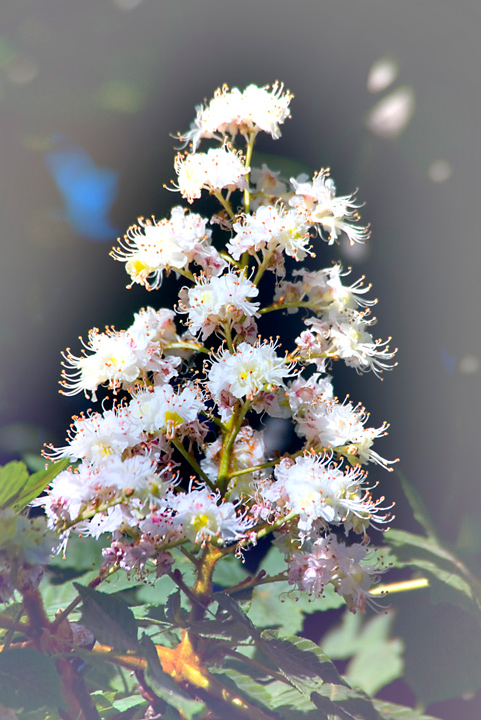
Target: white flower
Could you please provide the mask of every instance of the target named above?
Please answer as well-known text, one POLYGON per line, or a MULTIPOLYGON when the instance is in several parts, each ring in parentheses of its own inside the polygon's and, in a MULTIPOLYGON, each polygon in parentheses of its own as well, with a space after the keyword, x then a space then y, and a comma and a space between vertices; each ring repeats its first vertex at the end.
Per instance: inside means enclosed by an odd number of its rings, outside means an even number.
POLYGON ((162 281, 163 271, 180 270, 186 267, 191 261, 209 253, 212 249, 207 250, 210 244, 211 231, 206 228, 207 220, 195 213, 188 213, 181 207, 174 207, 171 212, 171 219, 155 220, 139 218, 139 225, 134 225, 129 229, 118 247, 111 251, 111 256, 115 259, 126 263, 126 270, 132 281, 130 287, 135 283, 143 284, 149 290, 159 287, 162 281))
POLYGON ((177 394, 171 385, 167 384, 135 392, 129 406, 133 417, 137 418, 144 433, 155 434, 161 431, 166 433, 167 438, 173 438, 177 433, 182 435, 192 431, 201 432, 197 417, 206 408, 199 390, 194 385, 187 385, 177 394))
POLYGON ((96 389, 105 382, 115 392, 121 388, 126 389, 132 388, 136 382, 146 377, 148 372, 157 372, 157 382, 166 382, 177 374, 177 366, 182 362, 179 357, 162 358, 158 344, 149 341, 147 337, 139 337, 138 330, 135 334, 138 342, 128 331, 117 331, 108 327, 105 333, 100 333, 95 327, 89 333, 89 340, 84 349, 91 351, 92 355, 86 355, 83 349, 81 356, 74 356, 68 348, 62 355, 64 359, 61 384, 65 395, 72 395, 83 391, 86 396, 89 391, 92 399, 96 400, 96 389))
POLYGON ((279 199, 287 193, 287 185, 279 179, 280 172, 275 172, 270 170, 267 165, 263 163, 261 169, 257 168, 251 168, 250 179, 255 186, 255 189, 251 191, 254 196, 251 202, 251 206, 255 209, 262 205, 273 205, 277 199, 279 199))
POLYGON ((245 537, 245 533, 252 525, 252 521, 236 515, 236 505, 230 502, 222 500, 219 494, 214 494, 205 488, 191 490, 187 493, 180 493, 170 498, 169 505, 176 513, 173 519, 175 526, 181 524, 185 535, 192 543, 199 544, 217 537, 225 542, 231 542, 245 537))
POLYGON ((219 399, 224 390, 237 399, 246 398, 253 401, 255 396, 263 392, 272 393, 285 386, 284 379, 293 372, 284 359, 278 356, 275 351, 276 346, 270 342, 266 342, 253 346, 247 343, 240 343, 232 354, 225 348, 220 354, 218 358, 213 362, 209 372, 208 387, 210 392, 215 399, 219 399))
POLYGON ((233 323, 235 327, 245 318, 258 316, 259 303, 253 303, 248 300, 258 295, 258 288, 243 274, 229 272, 221 276, 208 279, 203 276, 197 280, 195 285, 182 294, 186 301, 186 312, 188 313, 191 331, 195 334, 201 331, 204 340, 213 332, 220 323, 233 323))
MULTIPOLYGON (((310 307, 317 312, 328 311, 331 307, 338 313, 354 310, 359 306, 366 307, 375 305, 377 300, 369 300, 359 296, 369 291, 371 286, 363 287, 363 277, 349 286, 343 285, 341 278, 350 272, 343 273, 340 265, 336 263, 333 267, 314 272, 303 269, 293 271, 294 276, 301 277, 300 281, 293 283, 284 280, 278 284, 274 298, 276 302, 301 302, 307 297, 310 307)), ((293 312, 297 312, 297 308, 288 308, 293 312)))
POLYGON ((288 561, 289 567, 288 578, 290 584, 295 584, 299 590, 307 592, 316 597, 322 597, 325 585, 330 582, 344 599, 349 609, 353 612, 357 610, 364 612, 367 604, 370 600, 369 590, 376 581, 379 574, 385 570, 370 563, 374 560, 372 552, 365 545, 357 543, 349 546, 342 542, 334 535, 330 534, 315 541, 307 552, 297 552, 292 554, 288 561))
POLYGON ((126 449, 134 446, 141 441, 139 427, 133 422, 128 408, 122 406, 114 410, 106 410, 103 414, 95 413, 86 416, 74 417, 69 433, 69 444, 60 448, 47 450, 44 455, 57 459, 67 457, 74 462, 79 459, 97 466, 112 455, 121 456, 126 449))
POLYGON ((298 528, 302 537, 310 535, 317 520, 334 525, 344 524, 346 531, 352 528, 357 532, 363 532, 371 520, 381 523, 387 521, 387 516, 381 515, 379 505, 384 499, 373 501, 368 491, 362 487, 365 480, 365 475, 359 466, 343 471, 334 463, 330 455, 307 455, 296 458, 295 462, 288 458, 282 460, 275 468, 274 475, 277 481, 260 488, 261 496, 276 506, 284 509, 287 513, 294 512, 298 515, 298 528))
POLYGON ((347 235, 351 244, 364 242, 369 236, 369 229, 355 224, 359 217, 357 212, 358 206, 353 201, 355 195, 336 197, 336 187, 334 182, 329 176, 329 171, 324 169, 314 175, 311 183, 306 174, 290 180, 295 193, 289 202, 310 224, 315 226, 322 238, 322 230, 328 231, 328 244, 333 244, 343 232, 347 235))
POLYGON ((206 153, 183 154, 179 153, 175 159, 175 167, 178 177, 178 183, 176 187, 187 200, 191 204, 195 198, 200 198, 202 189, 206 189, 210 192, 226 188, 232 191, 236 189, 244 190, 248 187, 245 175, 249 173, 250 168, 245 167, 242 157, 226 145, 221 148, 211 149, 206 153))
MULTIPOLYGON (((372 335, 366 329, 366 323, 362 315, 353 313, 342 314, 332 314, 330 319, 329 336, 330 345, 329 350, 329 355, 341 358, 348 367, 353 367, 360 373, 372 370, 378 378, 382 371, 391 369, 396 365, 389 362, 394 356, 397 350, 391 352, 388 345, 390 338, 386 341, 374 340, 372 335)), ((325 326, 316 319, 306 319, 306 324, 311 326, 314 333, 321 327, 321 336, 325 333, 325 326)))
POLYGON ((285 207, 280 203, 275 206, 260 206, 254 214, 245 216, 241 222, 236 222, 233 227, 235 234, 227 244, 227 248, 234 258, 238 260, 245 251, 251 254, 257 251, 266 249, 272 251, 279 249, 298 260, 303 260, 307 254, 312 254, 308 245, 310 238, 307 225, 298 214, 292 211, 287 211, 285 207))
POLYGON ((253 132, 265 131, 277 140, 280 136, 279 125, 283 123, 289 115, 289 104, 292 96, 289 92, 283 93, 283 85, 276 82, 270 91, 269 86, 260 88, 254 85, 249 86, 241 93, 236 87, 231 90, 225 85, 214 93, 214 97, 206 107, 200 105, 196 107, 197 115, 189 131, 180 138, 187 142, 192 142, 194 152, 197 148, 201 138, 214 138, 220 133, 228 133, 234 137, 239 131, 244 135, 253 132))
POLYGON ((162 349, 166 344, 179 342, 179 337, 177 333, 174 320, 175 316, 175 311, 165 308, 155 310, 151 307, 147 307, 134 314, 134 322, 127 330, 138 346, 146 345, 150 342, 158 343, 162 349))

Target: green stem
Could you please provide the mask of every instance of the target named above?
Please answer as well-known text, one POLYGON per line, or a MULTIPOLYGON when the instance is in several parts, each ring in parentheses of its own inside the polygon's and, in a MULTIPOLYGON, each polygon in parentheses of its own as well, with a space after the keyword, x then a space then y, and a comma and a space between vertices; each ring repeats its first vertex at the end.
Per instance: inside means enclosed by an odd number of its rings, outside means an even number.
POLYGON ((273 251, 271 251, 266 254, 252 282, 256 286, 260 281, 271 258, 273 254, 273 251))
POLYGON ((259 310, 259 314, 263 314, 278 310, 286 309, 291 308, 309 308, 314 310, 313 304, 308 301, 295 301, 297 302, 274 303, 270 306, 268 306, 259 310))
POLYGON ((224 332, 225 337, 229 351, 232 355, 234 352, 234 350, 231 330, 230 325, 231 324, 227 321, 222 323, 222 325, 224 332))
POLYGON ((191 342, 176 342, 170 343, 162 347, 166 350, 185 349, 200 352, 211 355, 211 350, 199 343, 191 342))
MULTIPOLYGON (((252 154, 256 136, 257 133, 251 132, 248 139, 247 143, 246 154, 245 167, 250 168, 252 158, 252 154)), ((250 208, 251 196, 249 187, 250 179, 250 170, 249 173, 245 175, 245 178, 247 183, 247 187, 244 191, 244 205, 245 213, 248 214, 250 213, 250 208)))
POLYGON ((224 493, 229 473, 230 459, 231 451, 237 435, 241 427, 245 417, 250 407, 250 402, 246 400, 244 404, 238 413, 233 415, 231 419, 231 429, 229 434, 225 436, 219 464, 218 486, 224 493))
POLYGON ((243 269, 243 264, 233 259, 227 252, 223 251, 219 251, 219 253, 220 257, 224 259, 225 261, 239 269, 243 269))
POLYGON ((195 278, 193 274, 188 270, 183 269, 179 268, 175 268, 175 271, 184 277, 195 283, 195 278))
POLYGON ((286 571, 273 576, 268 576, 262 571, 257 575, 247 579, 231 587, 223 589, 222 592, 229 595, 237 593, 247 589, 265 584, 269 584, 277 582, 286 581, 287 577, 286 571))
POLYGON ((289 458, 293 459, 300 456, 304 454, 304 449, 290 455, 285 455, 275 459, 258 465, 235 471, 229 474, 228 478, 229 480, 233 478, 244 474, 248 474, 254 472, 277 465, 285 458, 289 458))
POLYGON ((235 220, 235 214, 229 201, 225 199, 220 190, 216 190, 212 193, 220 203, 224 209, 225 209, 231 220, 235 220))
POLYGON ((212 490, 215 490, 215 485, 201 468, 199 464, 191 454, 189 453, 181 442, 175 438, 172 438, 171 441, 174 446, 202 479, 212 490))
POLYGON ((261 525, 261 529, 258 531, 254 530, 256 533, 258 539, 263 538, 271 532, 281 527, 289 522, 299 514, 295 511, 291 511, 287 516, 280 518, 276 521, 272 523, 265 523, 261 525))

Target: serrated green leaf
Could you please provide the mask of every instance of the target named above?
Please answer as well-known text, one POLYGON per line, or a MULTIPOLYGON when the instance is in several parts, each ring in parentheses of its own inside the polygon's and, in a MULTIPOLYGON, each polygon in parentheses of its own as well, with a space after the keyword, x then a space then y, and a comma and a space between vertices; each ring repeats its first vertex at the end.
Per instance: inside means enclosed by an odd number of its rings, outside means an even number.
POLYGON ((244 641, 250 637, 250 632, 244 624, 234 620, 225 618, 220 620, 207 620, 196 622, 189 622, 185 625, 197 635, 207 638, 240 642, 244 641))
POLYGON ((333 685, 325 684, 322 688, 312 693, 311 698, 316 707, 324 712, 329 716, 339 717, 342 720, 383 720, 370 699, 361 692, 352 689, 348 687, 342 687, 338 685, 333 685))
POLYGON ((404 475, 398 471, 397 474, 400 479, 404 493, 413 512, 413 516, 425 531, 427 535, 437 541, 437 534, 433 523, 427 508, 421 495, 415 486, 410 483, 404 475))
POLYGON ((99 642, 110 646, 121 652, 137 647, 137 625, 133 614, 124 601, 114 595, 102 592, 73 583, 82 600, 82 622, 94 635, 99 642))
POLYGON ((373 704, 381 716, 383 720, 439 720, 431 716, 426 715, 416 709, 387 702, 382 700, 374 699, 373 704))
POLYGON ((261 648, 274 662, 276 666, 295 687, 309 697, 311 692, 326 683, 347 686, 346 682, 340 675, 335 666, 330 659, 318 645, 305 638, 295 637, 280 637, 276 631, 264 631, 261 636, 262 640, 261 648))
POLYGON ((383 687, 402 675, 403 669, 403 642, 398 638, 391 638, 391 627, 393 620, 393 612, 382 614, 365 621, 360 614, 354 614, 347 612, 343 615, 340 625, 327 633, 321 640, 321 644, 327 655, 333 659, 341 659, 352 658, 346 670, 345 675, 350 684, 360 688, 370 696, 374 695, 383 687))
POLYGON ((237 601, 233 597, 221 592, 212 594, 212 599, 218 603, 233 619, 241 623, 247 630, 250 636, 254 638, 260 638, 260 633, 256 626, 242 609, 237 601))
POLYGON ((194 700, 175 683, 171 676, 164 672, 161 664, 154 644, 150 638, 144 634, 141 638, 139 645, 147 662, 146 680, 151 686, 155 693, 167 703, 182 712, 186 720, 192 720, 193 716, 205 709, 205 703, 194 700))
POLYGON ((37 497, 58 474, 67 467, 69 463, 68 459, 64 459, 55 464, 51 464, 48 468, 29 475, 26 464, 22 462, 13 461, 0 468, 0 509, 4 509, 9 508, 18 513, 26 507, 33 499, 37 497))
MULTIPOLYGON (((270 695, 268 689, 268 685, 258 682, 255 676, 249 674, 248 669, 243 667, 244 672, 237 670, 229 664, 226 670, 223 666, 222 672, 217 668, 213 668, 212 672, 216 674, 224 685, 240 692, 250 701, 258 704, 266 708, 270 708, 270 695)), ((253 668, 248 668, 251 672, 253 668)), ((277 684, 282 685, 282 683, 277 684)))
POLYGON ((13 648, 0 653, 0 703, 11 708, 22 708, 27 711, 39 709, 45 707, 51 708, 64 707, 60 687, 60 679, 53 663, 48 656, 30 648, 13 648))
POLYGON ((481 613, 481 582, 473 576, 455 555, 432 538, 426 538, 406 531, 390 530, 385 533, 385 538, 389 544, 388 561, 397 567, 410 567, 418 569, 431 576, 430 590, 433 602, 448 602, 458 605, 468 612, 475 615, 479 621, 481 613))

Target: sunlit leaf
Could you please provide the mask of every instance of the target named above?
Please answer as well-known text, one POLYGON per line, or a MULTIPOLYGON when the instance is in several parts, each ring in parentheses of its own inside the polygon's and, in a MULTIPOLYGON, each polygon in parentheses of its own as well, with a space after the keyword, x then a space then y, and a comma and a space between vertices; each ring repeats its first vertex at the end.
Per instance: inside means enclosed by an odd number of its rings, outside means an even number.
POLYGON ((157 695, 170 705, 181 711, 186 720, 191 720, 199 712, 205 708, 205 703, 194 700, 175 683, 171 676, 164 671, 161 664, 154 644, 151 639, 144 634, 141 639, 139 644, 147 663, 146 679, 157 695))
POLYGON ((69 465, 69 459, 64 459, 55 464, 51 464, 48 468, 30 475, 24 462, 13 461, 0 468, 0 509, 10 508, 16 512, 23 510, 32 500, 38 496, 57 475, 69 465))

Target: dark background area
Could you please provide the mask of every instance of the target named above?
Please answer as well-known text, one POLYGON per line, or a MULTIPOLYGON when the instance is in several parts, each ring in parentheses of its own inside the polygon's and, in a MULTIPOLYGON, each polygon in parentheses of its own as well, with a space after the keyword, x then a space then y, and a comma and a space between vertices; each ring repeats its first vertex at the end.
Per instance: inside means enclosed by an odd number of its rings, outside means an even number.
MULTIPOLYGON (((477 1, 296 0, 263 0, 226 3, 219 0, 81 0, 16 0, 0 10, 0 244, 0 347, 1 365, 0 450, 5 461, 27 450, 37 453, 45 440, 62 445, 71 416, 90 405, 80 399, 59 396, 60 351, 69 345, 75 354, 92 326, 126 328, 141 305, 168 306, 175 299, 175 284, 170 278, 158 293, 124 289, 128 281, 122 264, 113 262, 107 252, 139 215, 163 217, 181 198, 162 189, 173 177, 174 133, 188 129, 195 107, 223 83, 241 87, 281 80, 295 95, 281 141, 262 140, 259 149, 294 159, 315 170, 329 165, 340 195, 359 187, 363 221, 371 223, 373 236, 361 251, 319 245, 318 268, 338 258, 353 266, 353 279, 364 273, 378 299, 376 336, 394 338, 400 365, 380 383, 375 377, 343 372, 337 391, 365 404, 377 426, 385 419, 391 423, 389 436, 375 445, 381 456, 402 458, 397 468, 419 489, 443 538, 477 552, 481 501, 479 467, 481 384, 479 191, 481 96, 481 9, 477 1), (397 75, 385 88, 374 88, 373 63, 380 60, 397 75)), ((396 474, 373 468, 372 479, 381 481, 384 494, 398 502, 397 527, 413 526, 396 474)), ((435 709, 441 718, 480 716, 480 704, 458 701, 435 709)))

